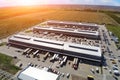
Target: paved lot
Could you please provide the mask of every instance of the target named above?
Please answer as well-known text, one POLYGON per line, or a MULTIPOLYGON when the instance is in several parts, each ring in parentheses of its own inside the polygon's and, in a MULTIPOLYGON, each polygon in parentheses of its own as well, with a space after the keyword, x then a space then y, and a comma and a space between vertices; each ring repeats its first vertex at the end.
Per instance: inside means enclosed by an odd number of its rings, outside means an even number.
MULTIPOLYGON (((57 71, 59 71, 59 72, 67 74, 67 73, 79 75, 86 77, 88 76, 86 75, 92 75, 98 79, 96 80, 101 80, 101 76, 102 78, 101 73, 95 73, 93 74, 90 70, 92 67, 94 70, 99 66, 94 66, 89 64, 85 64, 83 61, 83 63, 79 63, 78 69, 76 70, 72 68, 72 61, 74 60, 67 60, 67 63, 64 65, 62 66, 64 67, 56 68, 57 63, 56 65, 56 62, 58 61, 52 62, 50 62, 50 58, 46 58, 48 59, 44 62, 42 62, 43 56, 45 54, 40 54, 40 61, 38 61, 38 58, 33 58, 31 54, 31 58, 28 58, 24 55, 22 55, 22 52, 16 52, 19 51, 24 51, 21 49, 16 48, 12 47, 10 47, 8 48, 7 46, 4 46, 0 47, 0 52, 13 57, 15 56, 19 57, 17 58, 21 60, 16 64, 16 66, 20 66, 21 62, 23 64, 22 67, 23 68, 25 68, 28 64, 29 63, 33 63, 35 66, 35 63, 38 67, 39 68, 44 66, 47 67, 51 66, 52 67, 57 71), (71 64, 69 64, 70 61, 71 64), (100 77, 98 77, 99 75, 100 77)), ((61 78, 63 79, 61 80, 66 80, 67 79, 66 76, 61 78)), ((99 68, 100 70, 100 67, 99 68)))

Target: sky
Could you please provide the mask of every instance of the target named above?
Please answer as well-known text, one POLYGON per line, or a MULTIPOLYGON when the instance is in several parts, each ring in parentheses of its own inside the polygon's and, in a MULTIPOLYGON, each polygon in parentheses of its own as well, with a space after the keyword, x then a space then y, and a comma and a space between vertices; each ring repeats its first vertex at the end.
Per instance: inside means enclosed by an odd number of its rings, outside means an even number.
POLYGON ((22 6, 32 5, 36 5, 51 4, 81 4, 85 5, 83 4, 92 5, 103 5, 116 6, 120 6, 120 0, 0 0, 0 6, 4 6, 2 7, 7 6, 14 6, 19 5, 17 6, 22 5, 20 6, 24 5, 22 6))

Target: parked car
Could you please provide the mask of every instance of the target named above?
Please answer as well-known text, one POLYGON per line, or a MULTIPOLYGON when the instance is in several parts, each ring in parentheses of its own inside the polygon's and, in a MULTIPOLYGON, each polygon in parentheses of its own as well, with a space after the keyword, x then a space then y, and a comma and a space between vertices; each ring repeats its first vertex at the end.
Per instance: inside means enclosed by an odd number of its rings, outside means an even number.
POLYGON ((120 72, 117 70, 115 70, 113 71, 114 75, 119 76, 120 74, 120 72))
POLYGON ((116 63, 114 66, 118 67, 118 65, 116 63))
POLYGON ((112 61, 112 64, 116 64, 116 61, 112 61))
POLYGON ((67 73, 66 76, 68 79, 70 75, 70 73, 67 73))
POLYGON ((112 70, 109 70, 109 73, 112 74, 112 70))
POLYGON ((60 67, 59 63, 57 66, 56 64, 56 68, 59 68, 60 67))
POLYGON ((64 77, 65 73, 62 73, 61 76, 64 77))
POLYGON ((87 80, 94 80, 94 77, 89 75, 87 76, 87 80))
POLYGON ((96 72, 99 73, 99 69, 100 68, 96 67, 96 72))
POLYGON ((114 70, 118 70, 118 67, 114 66, 111 68, 114 70))
POLYGON ((94 69, 92 68, 91 67, 91 72, 94 73, 95 73, 94 69))
POLYGON ((118 62, 120 62, 120 59, 118 59, 118 62))

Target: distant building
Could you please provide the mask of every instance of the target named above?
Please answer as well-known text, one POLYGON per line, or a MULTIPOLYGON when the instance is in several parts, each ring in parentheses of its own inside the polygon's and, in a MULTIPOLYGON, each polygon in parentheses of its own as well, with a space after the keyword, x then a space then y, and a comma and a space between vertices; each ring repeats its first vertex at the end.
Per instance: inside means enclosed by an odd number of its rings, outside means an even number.
POLYGON ((66 26, 66 25, 71 27, 74 26, 82 27, 87 28, 92 28, 96 29, 100 28, 96 25, 98 24, 86 23, 81 23, 75 22, 63 21, 49 20, 50 21, 46 21, 48 25, 55 25, 62 26, 66 26))
POLYGON ((72 36, 83 37, 94 39, 100 39, 100 36, 98 31, 94 31, 82 30, 75 29, 65 28, 60 28, 48 27, 50 28, 46 27, 34 27, 33 30, 33 32, 45 31, 50 32, 59 33, 72 36))
POLYGON ((99 28, 100 27, 96 24, 92 23, 83 23, 77 22, 63 21, 49 20, 50 21, 46 21, 46 24, 49 26, 56 26, 57 28, 41 28, 35 27, 34 30, 45 30, 51 32, 63 33, 64 34, 78 36, 89 38, 96 39, 100 39, 99 28), (62 26, 62 28, 58 28, 60 26, 62 26), (75 29, 70 29, 70 28, 74 28, 75 29), (64 27, 66 28, 63 28, 64 27))

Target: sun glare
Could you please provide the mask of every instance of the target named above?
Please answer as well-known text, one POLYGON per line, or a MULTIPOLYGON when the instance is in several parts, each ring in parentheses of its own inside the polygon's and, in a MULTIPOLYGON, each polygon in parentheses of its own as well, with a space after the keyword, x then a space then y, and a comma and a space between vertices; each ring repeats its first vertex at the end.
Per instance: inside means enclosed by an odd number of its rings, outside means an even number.
POLYGON ((32 5, 39 4, 35 1, 37 0, 20 0, 19 3, 21 5, 27 6, 32 5))

